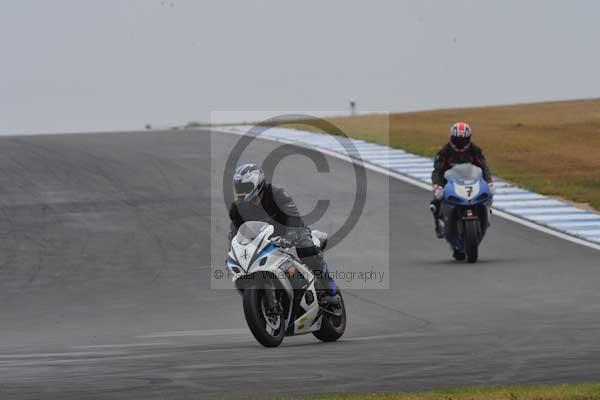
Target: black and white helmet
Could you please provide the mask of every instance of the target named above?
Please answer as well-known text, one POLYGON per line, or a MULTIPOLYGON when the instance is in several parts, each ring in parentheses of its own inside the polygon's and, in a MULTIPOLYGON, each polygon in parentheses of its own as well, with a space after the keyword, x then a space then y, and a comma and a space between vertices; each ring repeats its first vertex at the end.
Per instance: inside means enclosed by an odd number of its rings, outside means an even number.
POLYGON ((265 184, 264 172, 255 164, 244 164, 237 167, 233 179, 233 187, 235 196, 237 200, 246 201, 250 201, 258 196, 263 191, 265 184))

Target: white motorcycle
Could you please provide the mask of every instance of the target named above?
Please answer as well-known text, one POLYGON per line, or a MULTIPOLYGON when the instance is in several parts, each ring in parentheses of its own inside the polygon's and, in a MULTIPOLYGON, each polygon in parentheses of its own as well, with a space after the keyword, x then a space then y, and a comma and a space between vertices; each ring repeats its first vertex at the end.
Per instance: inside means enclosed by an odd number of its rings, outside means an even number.
MULTIPOLYGON (((326 342, 338 340, 343 334, 346 326, 346 316, 344 303, 339 289, 336 294, 338 302, 320 307, 315 286, 315 277, 312 271, 301 262, 293 248, 286 248, 280 245, 277 237, 272 237, 275 228, 268 223, 256 221, 248 221, 241 226, 233 239, 226 263, 233 277, 233 282, 242 295, 245 318, 252 333, 258 342, 267 347, 275 347, 280 345, 284 337, 311 333, 318 339, 326 342)), ((313 243, 323 251, 327 242, 326 234, 316 231, 312 231, 313 243)))

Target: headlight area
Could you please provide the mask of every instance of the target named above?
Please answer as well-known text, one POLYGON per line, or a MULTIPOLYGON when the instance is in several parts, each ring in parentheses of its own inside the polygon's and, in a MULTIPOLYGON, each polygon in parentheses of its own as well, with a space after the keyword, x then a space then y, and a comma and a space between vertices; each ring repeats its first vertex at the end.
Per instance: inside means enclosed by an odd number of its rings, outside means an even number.
POLYGON ((238 274, 242 273, 242 271, 241 267, 237 264, 233 258, 229 257, 226 260, 226 264, 228 269, 233 273, 238 274))
POLYGON ((463 204, 464 202, 463 200, 456 196, 451 195, 447 197, 447 201, 452 204, 459 205, 463 204))
POLYGON ((490 195, 487 193, 483 193, 477 197, 477 201, 480 202, 484 202, 490 200, 490 195))

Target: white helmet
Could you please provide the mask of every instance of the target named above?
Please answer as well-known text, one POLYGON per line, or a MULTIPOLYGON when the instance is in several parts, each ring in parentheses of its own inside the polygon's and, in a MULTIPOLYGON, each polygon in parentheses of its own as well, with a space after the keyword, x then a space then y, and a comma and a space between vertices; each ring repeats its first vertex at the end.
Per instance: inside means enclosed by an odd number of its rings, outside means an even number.
POLYGON ((233 180, 233 188, 236 199, 242 201, 249 201, 255 198, 262 193, 265 185, 264 173, 256 164, 244 164, 237 167, 233 180))

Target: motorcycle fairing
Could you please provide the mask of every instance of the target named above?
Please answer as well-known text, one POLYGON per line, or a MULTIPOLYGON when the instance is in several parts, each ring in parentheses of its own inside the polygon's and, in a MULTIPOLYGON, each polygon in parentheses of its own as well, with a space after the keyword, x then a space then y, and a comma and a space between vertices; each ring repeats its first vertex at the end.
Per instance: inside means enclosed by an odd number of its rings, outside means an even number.
POLYGON ((276 278, 290 300, 290 306, 285 319, 286 335, 294 335, 316 331, 320 329, 322 320, 316 292, 314 275, 310 269, 300 262, 294 252, 275 247, 269 239, 275 229, 269 224, 267 228, 261 228, 254 238, 246 238, 238 232, 231 243, 231 249, 228 254, 227 263, 228 268, 232 271, 234 283, 238 289, 243 288, 244 277, 251 276, 257 273, 272 273, 276 278), (289 261, 293 262, 295 267, 307 280, 308 284, 301 290, 294 290, 290 280, 282 276, 282 267, 289 261))
POLYGON ((447 171, 445 176, 448 181, 444 188, 442 211, 444 217, 445 233, 446 239, 453 248, 464 252, 464 244, 461 237, 462 233, 458 221, 464 219, 471 218, 467 216, 469 210, 472 216, 478 217, 483 225, 482 228, 485 233, 489 219, 487 215, 491 206, 493 197, 488 184, 482 177, 480 168, 470 164, 460 164, 447 171))
POLYGON ((231 243, 231 247, 230 256, 244 272, 250 272, 249 268, 258 258, 263 256, 274 249, 274 247, 267 239, 273 234, 274 228, 270 225, 266 225, 264 229, 262 229, 258 235, 252 239, 247 239, 238 232, 231 243), (271 249, 266 249, 271 246, 271 249))

